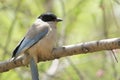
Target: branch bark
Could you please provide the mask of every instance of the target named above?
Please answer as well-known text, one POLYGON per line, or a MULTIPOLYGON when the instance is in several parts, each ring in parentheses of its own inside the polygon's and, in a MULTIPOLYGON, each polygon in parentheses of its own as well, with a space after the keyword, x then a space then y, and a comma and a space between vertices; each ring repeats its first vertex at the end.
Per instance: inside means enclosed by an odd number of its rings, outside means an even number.
MULTIPOLYGON (((76 44, 65 46, 54 48, 52 54, 51 52, 51 56, 54 56, 49 58, 50 59, 40 59, 39 63, 41 61, 49 60, 52 60, 57 58, 61 58, 62 57, 75 55, 80 54, 86 54, 92 52, 100 51, 102 50, 106 50, 119 49, 120 47, 120 38, 114 38, 110 39, 106 39, 97 41, 93 41, 87 42, 76 44)), ((29 58, 29 55, 26 55, 22 56, 16 59, 17 60, 12 60, 12 59, 1 62, 0 63, 0 72, 4 72, 15 68, 18 67, 28 65, 28 63, 24 63, 23 60, 26 60, 24 59, 29 58)))

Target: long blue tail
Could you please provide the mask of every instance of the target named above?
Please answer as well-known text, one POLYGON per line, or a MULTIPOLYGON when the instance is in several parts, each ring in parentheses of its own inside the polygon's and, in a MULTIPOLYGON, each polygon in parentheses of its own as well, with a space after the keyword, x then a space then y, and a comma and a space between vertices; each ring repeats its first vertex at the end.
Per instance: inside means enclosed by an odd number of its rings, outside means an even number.
POLYGON ((39 80, 39 75, 37 65, 32 57, 30 61, 30 66, 32 78, 32 80, 39 80))

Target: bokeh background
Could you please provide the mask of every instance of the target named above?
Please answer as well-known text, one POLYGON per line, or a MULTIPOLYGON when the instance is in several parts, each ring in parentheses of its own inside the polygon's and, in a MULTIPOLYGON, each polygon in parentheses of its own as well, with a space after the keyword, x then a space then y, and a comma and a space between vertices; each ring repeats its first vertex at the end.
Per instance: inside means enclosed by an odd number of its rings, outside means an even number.
MULTIPOLYGON (((118 0, 0 0, 0 61, 2 61, 10 59, 13 50, 17 44, 23 37, 28 29, 39 15, 42 13, 47 12, 51 12, 55 14, 63 19, 63 22, 58 24, 58 46, 74 44, 78 44, 77 43, 90 41, 103 39, 110 38, 120 37, 120 1, 118 0)), ((119 49, 115 50, 117 58, 119 62, 117 63, 114 58, 111 52, 112 51, 102 51, 86 54, 76 55, 62 58, 58 60, 49 61, 43 62, 38 63, 39 72, 40 78, 40 80, 120 80, 120 53, 119 49)), ((0 74, 0 80, 31 80, 31 76, 29 67, 18 67, 20 68, 13 69, 7 72, 1 73, 0 74)))

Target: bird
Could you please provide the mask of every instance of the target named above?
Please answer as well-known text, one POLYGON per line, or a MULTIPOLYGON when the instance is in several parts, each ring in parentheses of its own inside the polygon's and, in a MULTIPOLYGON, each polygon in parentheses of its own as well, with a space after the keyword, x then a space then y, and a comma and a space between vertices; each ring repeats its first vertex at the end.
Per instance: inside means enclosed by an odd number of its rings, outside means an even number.
POLYGON ((57 17, 56 15, 50 12, 46 12, 46 13, 41 14, 33 24, 28 30, 23 38, 18 44, 14 50, 13 49, 12 57, 14 60, 21 55, 25 55, 29 54, 30 56, 29 65, 30 63, 31 72, 32 76, 32 80, 39 80, 39 76, 37 66, 37 62, 39 62, 39 60, 44 60, 49 59, 54 56, 51 56, 52 52, 52 51, 56 45, 57 37, 57 23, 62 21, 62 19, 57 17))

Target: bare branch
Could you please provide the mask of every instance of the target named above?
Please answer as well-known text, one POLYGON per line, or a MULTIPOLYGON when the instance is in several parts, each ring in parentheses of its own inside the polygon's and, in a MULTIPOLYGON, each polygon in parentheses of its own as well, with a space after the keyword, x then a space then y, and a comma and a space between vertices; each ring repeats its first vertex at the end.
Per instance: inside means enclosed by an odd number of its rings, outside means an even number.
MULTIPOLYGON (((75 55, 80 54, 87 54, 87 53, 99 51, 104 50, 119 49, 120 47, 120 38, 114 38, 110 39, 106 39, 97 41, 94 41, 82 43, 71 45, 66 46, 58 47, 54 49, 50 56, 53 56, 48 59, 40 59, 40 61, 51 60, 58 58, 64 57, 67 56, 75 55)), ((29 55, 25 55, 27 56, 23 55, 25 56, 20 57, 15 60, 9 60, 1 62, 0 63, 0 72, 4 72, 14 68, 27 65, 29 63, 24 63, 23 61, 27 58, 29 58, 29 55)))

